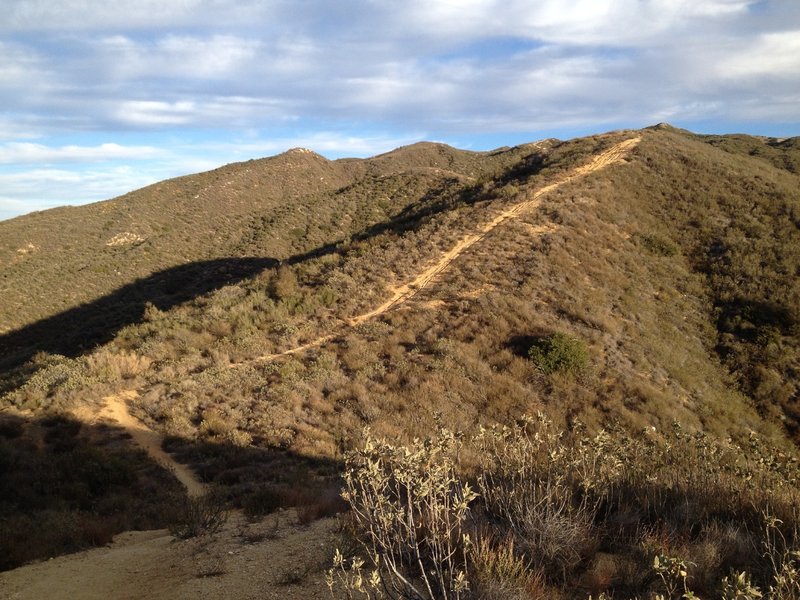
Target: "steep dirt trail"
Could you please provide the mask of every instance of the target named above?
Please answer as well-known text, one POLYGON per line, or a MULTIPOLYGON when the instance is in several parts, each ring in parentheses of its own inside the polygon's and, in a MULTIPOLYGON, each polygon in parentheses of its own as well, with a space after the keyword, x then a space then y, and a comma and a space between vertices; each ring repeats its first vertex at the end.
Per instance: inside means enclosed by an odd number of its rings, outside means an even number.
MULTIPOLYGON (((539 206, 543 196, 563 185, 602 169, 622 159, 641 139, 637 137, 623 141, 596 156, 585 165, 576 168, 566 176, 550 184, 536 190, 524 200, 507 209, 482 226, 474 233, 465 236, 448 251, 441 255, 435 262, 424 269, 412 281, 391 288, 390 298, 374 309, 350 319, 348 325, 355 326, 387 312, 414 297, 465 252, 501 224, 539 206)), ((289 350, 256 358, 257 361, 267 361, 301 352, 321 345, 335 338, 339 334, 335 333, 321 337, 289 350)), ((542 232, 546 231, 548 227, 542 226, 542 232)))
POLYGON ((129 412, 127 401, 134 399, 137 395, 136 391, 129 390, 103 398, 105 405, 94 419, 101 419, 106 418, 114 421, 130 435, 134 443, 146 451, 151 458, 172 472, 175 476, 186 489, 189 496, 194 497, 201 496, 206 493, 206 487, 188 467, 178 462, 161 448, 162 436, 148 427, 129 412))
MULTIPOLYGON (((543 196, 563 185, 602 169, 620 160, 641 140, 637 137, 619 143, 594 157, 585 165, 578 167, 560 179, 536 190, 520 202, 505 210, 483 225, 475 232, 460 239, 451 249, 444 253, 409 282, 391 288, 389 298, 376 308, 351 319, 347 325, 353 327, 391 310, 411 299, 427 286, 465 252, 501 224, 539 206, 543 196)), ((130 390, 104 398, 105 406, 98 416, 112 418, 130 434, 134 442, 146 451, 155 460, 173 472, 178 480, 185 486, 190 496, 201 496, 207 491, 205 486, 188 467, 177 462, 161 448, 162 437, 130 414, 126 401, 137 397, 136 391, 130 390)), ((320 337, 288 350, 258 357, 250 360, 231 364, 231 368, 255 362, 262 362, 296 354, 332 341, 341 334, 342 330, 320 337)), ((550 230, 549 226, 541 226, 536 229, 543 232, 550 230)))

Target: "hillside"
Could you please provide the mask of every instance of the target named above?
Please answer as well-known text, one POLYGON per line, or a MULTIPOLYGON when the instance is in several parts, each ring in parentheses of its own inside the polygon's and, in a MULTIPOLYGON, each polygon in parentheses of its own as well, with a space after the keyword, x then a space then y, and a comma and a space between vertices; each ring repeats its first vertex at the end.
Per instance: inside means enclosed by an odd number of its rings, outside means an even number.
MULTIPOLYGON (((706 435, 750 448, 754 434, 777 453, 769 485, 781 489, 798 456, 800 341, 800 148, 797 139, 697 135, 664 125, 561 142, 554 140, 486 153, 472 153, 432 144, 413 145, 371 159, 330 161, 303 150, 158 184, 105 203, 40 213, 0 223, 3 264, 2 404, 8 408, 2 450, 18 457, 58 451, 46 434, 54 413, 75 415, 84 425, 60 422, 74 447, 99 442, 123 451, 116 423, 101 419, 105 407, 118 402, 164 441, 164 450, 248 514, 262 514, 281 506, 317 506, 311 499, 336 495, 343 454, 360 444, 366 424, 373 434, 405 444, 434 434, 438 423, 471 437, 483 426, 512 424, 525 415, 544 413, 569 440, 602 430, 615 432, 617 443, 644 430, 672 432, 674 423, 693 437, 706 435), (561 339, 570 364, 546 362, 561 339)), ((558 573, 541 572, 551 594, 598 570, 598 548, 619 562, 636 553, 619 545, 625 529, 558 573)), ((708 512, 694 496, 691 503, 704 527, 743 527, 754 507, 718 506, 708 512)), ((643 509, 637 531, 674 524, 667 546, 677 547, 687 514, 652 515, 643 509)), ((577 596, 615 590, 632 596, 653 588, 648 578, 626 587, 615 574, 606 586, 582 583, 577 596)), ((96 490, 77 509, 68 493, 57 508, 91 518, 106 490, 96 490)), ((752 566, 721 557, 702 584, 710 593, 730 568, 752 566)), ((32 492, 6 504, 29 519, 32 492)), ((107 531, 130 526, 125 507, 107 531)), ((695 553, 696 531, 682 542, 695 553)), ((0 467, 15 472, 8 459, 0 467)))
POLYGON ((371 227, 402 217, 403 211, 413 205, 420 208, 452 183, 490 175, 527 154, 523 148, 490 154, 470 153, 435 144, 420 144, 365 161, 349 159, 330 161, 308 150, 296 149, 271 158, 230 165, 205 173, 162 182, 108 201, 85 206, 55 209, 0 222, 0 263, 2 269, 0 333, 6 334, 37 323, 46 331, 40 335, 33 330, 3 342, 3 368, 26 361, 38 347, 72 356, 110 339, 120 326, 140 319, 145 302, 163 309, 257 273, 279 261, 301 261, 307 253, 321 252, 371 227), (46 340, 53 327, 62 331, 56 346, 46 340))

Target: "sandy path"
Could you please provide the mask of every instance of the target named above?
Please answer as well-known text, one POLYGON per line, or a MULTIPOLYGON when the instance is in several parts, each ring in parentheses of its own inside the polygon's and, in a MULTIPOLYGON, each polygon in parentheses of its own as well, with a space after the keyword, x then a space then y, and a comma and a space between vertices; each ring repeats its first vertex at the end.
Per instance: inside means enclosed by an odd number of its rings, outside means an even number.
MULTIPOLYGON (((352 327, 385 313, 410 300, 444 271, 460 256, 501 224, 539 206, 543 196, 565 184, 604 168, 620 160, 639 142, 641 138, 632 138, 617 144, 594 157, 585 165, 576 168, 564 177, 529 194, 525 199, 502 212, 480 227, 477 231, 462 238, 449 250, 424 269, 411 281, 391 288, 389 298, 375 309, 352 318, 347 324, 352 327)), ((137 396, 136 391, 126 391, 104 398, 105 406, 98 416, 113 419, 131 435, 134 442, 148 453, 153 459, 173 472, 178 480, 184 485, 190 496, 200 496, 206 492, 206 488, 189 468, 179 463, 161 448, 162 437, 130 414, 126 403, 137 396)), ((230 364, 231 368, 255 362, 271 361, 280 357, 296 354, 322 345, 338 337, 341 331, 320 337, 288 350, 255 358, 251 360, 230 364)), ((549 224, 535 227, 541 234, 551 229, 549 224)), ((89 420, 86 415, 79 415, 84 420, 89 420)))
MULTIPOLYGON (((474 233, 464 236, 449 250, 443 254, 432 264, 423 270, 411 281, 391 288, 389 299, 374 309, 353 318, 347 323, 352 327, 389 311, 412 298, 428 285, 454 261, 498 226, 510 219, 517 218, 523 213, 539 206, 543 196, 563 185, 602 169, 622 159, 641 139, 637 137, 619 143, 594 157, 585 165, 578 167, 562 178, 533 192, 522 201, 507 209, 482 226, 474 233)), ((334 333, 321 337, 289 350, 256 358, 255 361, 268 361, 283 356, 295 354, 311 348, 317 347, 335 338, 338 334, 334 333)), ((549 231, 549 226, 541 226, 541 232, 549 231)))
POLYGON ((303 528, 297 525, 294 511, 284 511, 252 523, 234 512, 222 530, 211 538, 177 541, 165 530, 123 533, 115 537, 111 546, 63 556, 0 573, 0 600, 254 600, 332 600, 324 580, 324 571, 338 544, 335 519, 318 520, 303 528))
POLYGON ((130 390, 104 398, 105 405, 95 418, 107 418, 114 421, 122 428, 130 434, 133 442, 147 452, 149 456, 161 465, 171 471, 175 476, 185 487, 189 496, 196 497, 206 493, 206 487, 188 467, 179 463, 161 448, 162 436, 148 427, 129 412, 127 402, 137 397, 136 391, 130 390))

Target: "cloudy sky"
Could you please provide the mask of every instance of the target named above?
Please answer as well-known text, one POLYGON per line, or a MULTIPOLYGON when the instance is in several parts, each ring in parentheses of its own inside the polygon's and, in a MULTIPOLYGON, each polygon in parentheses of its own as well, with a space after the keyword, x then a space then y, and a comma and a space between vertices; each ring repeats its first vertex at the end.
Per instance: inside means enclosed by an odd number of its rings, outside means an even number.
POLYGON ((741 132, 778 136, 800 135, 800 1, 790 0, 273 0, 2 0, 0 22, 0 219, 57 205, 76 204, 111 197, 164 178, 204 170, 230 162, 274 154, 295 146, 309 147, 329 157, 367 156, 422 139, 443 141, 462 148, 485 149, 551 137, 566 138, 623 127, 640 127, 663 121, 704 133, 741 132))

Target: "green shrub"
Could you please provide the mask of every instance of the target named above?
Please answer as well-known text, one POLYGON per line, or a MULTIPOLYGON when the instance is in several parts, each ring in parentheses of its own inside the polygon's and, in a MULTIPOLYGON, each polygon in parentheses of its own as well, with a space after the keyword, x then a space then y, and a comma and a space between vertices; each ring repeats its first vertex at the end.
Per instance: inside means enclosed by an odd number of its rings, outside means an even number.
POLYGON ((669 257, 676 256, 679 252, 679 247, 669 239, 653 234, 644 234, 640 238, 643 246, 650 252, 658 256, 669 257))
POLYGON ((551 335, 540 338, 533 344, 528 353, 530 359, 546 374, 550 374, 558 372, 569 373, 575 373, 585 370, 589 363, 589 352, 584 342, 563 333, 558 332, 551 335))

